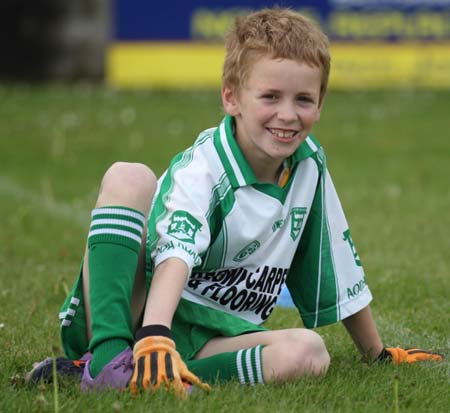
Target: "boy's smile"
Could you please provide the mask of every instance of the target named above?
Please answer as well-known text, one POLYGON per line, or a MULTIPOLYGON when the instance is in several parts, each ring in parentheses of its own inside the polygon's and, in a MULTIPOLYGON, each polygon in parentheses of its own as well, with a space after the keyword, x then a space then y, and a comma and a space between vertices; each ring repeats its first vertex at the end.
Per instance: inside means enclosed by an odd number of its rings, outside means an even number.
POLYGON ((224 107, 227 113, 235 117, 236 125, 236 138, 246 158, 258 179, 264 182, 277 182, 280 167, 284 159, 292 155, 309 134, 313 126, 320 118, 321 107, 319 103, 322 74, 321 69, 288 59, 275 59, 265 56, 255 60, 243 88, 235 92, 224 86, 222 92, 224 107))
POLYGON ((268 128, 268 131, 274 135, 274 137, 278 138, 280 141, 284 142, 288 142, 293 139, 297 132, 296 130, 289 130, 273 128, 268 128))

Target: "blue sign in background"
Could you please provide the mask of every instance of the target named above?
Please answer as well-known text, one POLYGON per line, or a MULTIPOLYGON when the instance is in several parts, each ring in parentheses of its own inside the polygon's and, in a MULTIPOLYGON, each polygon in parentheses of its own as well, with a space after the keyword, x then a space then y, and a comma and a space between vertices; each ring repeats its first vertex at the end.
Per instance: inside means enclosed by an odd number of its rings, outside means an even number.
POLYGON ((120 41, 135 41, 139 40, 154 41, 216 40, 222 36, 225 29, 236 15, 276 4, 302 11, 315 19, 332 39, 343 40, 450 40, 450 0, 325 0, 281 1, 233 0, 222 2, 204 0, 152 2, 144 0, 114 0, 114 39, 120 41))
MULTIPOLYGON (((271 6, 275 2, 248 0, 231 0, 224 2, 219 2, 211 0, 203 0, 191 1, 176 0, 162 2, 158 1, 153 2, 142 0, 115 0, 115 27, 117 39, 126 40, 148 39, 157 40, 185 40, 191 37, 190 23, 194 10, 203 9, 219 12, 224 10, 241 9, 254 9, 271 6)), ((317 7, 324 11, 328 6, 328 0, 310 1, 281 1, 276 4, 283 6, 298 7, 300 3, 317 7)))

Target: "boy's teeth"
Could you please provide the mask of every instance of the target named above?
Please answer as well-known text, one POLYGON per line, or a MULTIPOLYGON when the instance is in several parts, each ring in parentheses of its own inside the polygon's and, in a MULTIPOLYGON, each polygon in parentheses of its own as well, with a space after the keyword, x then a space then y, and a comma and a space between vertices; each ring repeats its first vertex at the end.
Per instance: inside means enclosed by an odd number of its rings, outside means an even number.
POLYGON ((286 131, 271 129, 269 129, 270 132, 281 138, 286 138, 291 137, 297 132, 293 131, 286 131))

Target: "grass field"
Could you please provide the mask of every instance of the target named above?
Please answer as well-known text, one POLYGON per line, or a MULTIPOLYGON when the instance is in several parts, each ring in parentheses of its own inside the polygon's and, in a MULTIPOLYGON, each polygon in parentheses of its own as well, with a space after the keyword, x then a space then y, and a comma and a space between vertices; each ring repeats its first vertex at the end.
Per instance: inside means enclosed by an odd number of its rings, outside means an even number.
MULTIPOLYGON (((150 165, 158 174, 163 171, 172 155, 190 145, 200 130, 219 124, 222 115, 218 92, 167 92, 155 91, 121 92, 90 86, 37 88, 0 86, 0 212, 2 219, 0 234, 0 412, 60 411, 65 412, 215 412, 448 412, 450 408, 450 184, 450 126, 448 120, 450 92, 406 91, 330 93, 315 134, 325 147, 329 166, 344 207, 374 298, 373 313, 386 345, 419 346, 439 350, 447 356, 446 362, 401 367, 364 364, 341 325, 327 326, 317 330, 324 338, 333 361, 327 376, 319 380, 304 380, 284 385, 242 387, 235 383, 217 386, 209 396, 197 391, 184 403, 165 393, 134 398, 125 393, 81 394, 74 382, 59 382, 56 406, 53 386, 44 385, 29 389, 23 384, 23 375, 33 362, 52 354, 60 354, 57 312, 77 272, 89 223, 89 216, 103 171, 115 160, 139 161, 150 165)), ((270 328, 302 326, 297 313, 291 309, 277 309, 269 321, 270 328)))

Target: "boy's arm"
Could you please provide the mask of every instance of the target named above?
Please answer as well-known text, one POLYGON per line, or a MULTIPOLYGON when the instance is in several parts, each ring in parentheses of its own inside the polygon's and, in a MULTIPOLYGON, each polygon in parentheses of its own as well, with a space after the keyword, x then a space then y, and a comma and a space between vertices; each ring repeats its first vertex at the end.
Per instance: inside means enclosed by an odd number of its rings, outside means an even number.
POLYGON ((188 273, 188 268, 183 260, 176 258, 168 258, 156 267, 147 299, 144 314, 143 327, 136 332, 136 342, 133 350, 135 366, 130 385, 131 393, 136 394, 141 390, 147 389, 154 391, 161 386, 172 389, 179 397, 186 397, 186 384, 194 384, 208 391, 210 386, 201 382, 199 378, 190 372, 176 350, 174 342, 171 337, 170 329, 173 316, 178 305, 188 273))
POLYGON ((443 360, 443 355, 432 351, 414 348, 407 349, 399 348, 384 348, 371 313, 370 307, 368 306, 342 321, 363 357, 371 361, 388 361, 396 364, 405 363, 414 363, 418 361, 423 361, 430 360, 439 361, 443 360))
POLYGON ((185 262, 177 258, 168 258, 156 267, 152 281, 150 291, 147 297, 143 321, 143 326, 154 324, 159 324, 171 328, 172 319, 179 302, 186 280, 188 273, 188 268, 185 262))
POLYGON ((375 360, 381 353, 383 349, 383 344, 378 333, 371 311, 370 306, 368 306, 342 321, 349 334, 352 338, 356 346, 362 355, 369 360, 375 360))

